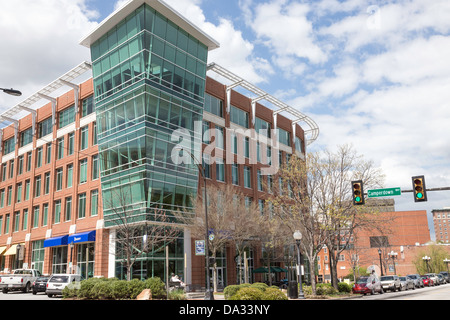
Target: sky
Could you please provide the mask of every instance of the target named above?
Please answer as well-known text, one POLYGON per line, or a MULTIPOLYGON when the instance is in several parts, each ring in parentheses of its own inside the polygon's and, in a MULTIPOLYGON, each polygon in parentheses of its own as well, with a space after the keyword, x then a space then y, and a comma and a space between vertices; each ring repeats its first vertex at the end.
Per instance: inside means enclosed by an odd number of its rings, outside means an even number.
MULTIPOLYGON (((400 187, 404 190, 412 189, 411 176, 424 175, 428 188, 450 187, 450 0, 318 0, 314 1, 298 0, 164 0, 171 6, 220 43, 220 48, 210 52, 208 61, 217 63, 314 119, 320 129, 319 138, 308 147, 308 151, 335 150, 339 145, 351 144, 357 152, 381 168, 386 176, 385 187, 400 187)), ((79 44, 79 40, 124 2, 123 0, 24 0, 18 1, 0 0, 0 87, 13 87, 23 92, 23 97, 16 98, 0 93, 0 113, 22 101, 83 61, 90 61, 89 50, 79 44)), ((432 210, 450 206, 450 191, 428 192, 428 202, 415 204, 411 192, 395 198, 397 211, 427 210, 433 240, 434 229, 430 219, 432 210)))

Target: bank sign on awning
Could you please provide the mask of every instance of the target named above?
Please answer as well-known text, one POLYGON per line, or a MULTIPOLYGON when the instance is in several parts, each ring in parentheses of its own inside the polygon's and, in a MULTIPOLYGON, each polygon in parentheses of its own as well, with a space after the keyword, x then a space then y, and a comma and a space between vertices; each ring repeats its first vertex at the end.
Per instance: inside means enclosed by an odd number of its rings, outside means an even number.
POLYGON ((70 235, 68 238, 68 244, 72 243, 74 244, 78 243, 91 242, 95 242, 96 238, 96 232, 94 229, 93 231, 89 231, 87 232, 70 235))

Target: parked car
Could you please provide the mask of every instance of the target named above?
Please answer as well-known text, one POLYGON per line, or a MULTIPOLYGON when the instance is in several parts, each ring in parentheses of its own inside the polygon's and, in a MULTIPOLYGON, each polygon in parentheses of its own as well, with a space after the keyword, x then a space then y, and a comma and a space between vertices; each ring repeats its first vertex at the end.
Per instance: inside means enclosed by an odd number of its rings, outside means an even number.
POLYGON ((418 274, 411 274, 406 276, 413 280, 414 283, 416 288, 423 288, 424 286, 424 284, 422 280, 420 275, 418 274))
POLYGON ((35 295, 39 292, 45 292, 47 283, 50 277, 48 276, 43 276, 39 277, 33 282, 32 287, 32 291, 33 295, 35 295))
POLYGON ((447 283, 450 283, 450 276, 448 272, 447 271, 443 271, 439 273, 442 274, 447 283))
POLYGON ((355 295, 355 293, 366 294, 375 294, 373 293, 378 292, 383 295, 384 291, 382 287, 381 283, 378 277, 371 275, 373 276, 365 276, 359 277, 355 283, 352 288, 352 291, 355 295))
POLYGON ((383 276, 380 278, 381 284, 384 290, 389 290, 394 292, 398 290, 401 290, 401 283, 399 277, 396 275, 392 275, 388 276, 383 276))
POLYGON ((424 274, 428 276, 433 280, 434 284, 434 285, 438 285, 440 284, 439 279, 436 274, 437 273, 426 273, 428 274, 424 274))
POLYGON ((430 276, 426 275, 421 275, 421 278, 423 282, 424 286, 429 286, 427 287, 434 286, 434 282, 431 278, 430 276))
POLYGON ((81 279, 83 278, 79 275, 75 274, 52 274, 46 285, 46 293, 49 297, 53 297, 53 295, 60 295, 62 294, 62 290, 69 285, 74 285, 79 287, 81 279))
POLYGON ((446 282, 446 281, 443 275, 439 273, 440 274, 435 275, 438 277, 439 285, 447 283, 446 282))
POLYGON ((20 290, 26 293, 30 291, 32 283, 41 275, 39 270, 31 269, 17 269, 12 273, 14 274, 6 275, 1 276, 0 288, 5 295, 9 291, 15 291, 20 290))
POLYGON ((407 290, 411 289, 413 290, 415 289, 415 285, 413 280, 406 276, 403 276, 399 277, 399 278, 402 285, 402 290, 407 290))

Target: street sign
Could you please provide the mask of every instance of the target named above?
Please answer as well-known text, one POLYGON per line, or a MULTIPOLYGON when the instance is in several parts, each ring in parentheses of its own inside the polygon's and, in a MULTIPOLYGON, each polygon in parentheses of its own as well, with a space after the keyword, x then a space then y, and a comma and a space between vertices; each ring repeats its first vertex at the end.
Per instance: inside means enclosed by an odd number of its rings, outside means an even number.
POLYGON ((397 188, 388 188, 380 189, 368 190, 367 193, 369 198, 379 197, 396 196, 400 196, 401 194, 401 188, 399 187, 395 187, 397 188))

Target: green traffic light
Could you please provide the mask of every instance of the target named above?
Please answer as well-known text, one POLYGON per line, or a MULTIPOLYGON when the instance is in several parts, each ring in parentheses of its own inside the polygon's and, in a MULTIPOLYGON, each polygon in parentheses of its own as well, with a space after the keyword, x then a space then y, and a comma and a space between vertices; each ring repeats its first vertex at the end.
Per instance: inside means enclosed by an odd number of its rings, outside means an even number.
POLYGON ((416 194, 417 198, 421 199, 422 197, 423 199, 423 194, 419 192, 419 193, 416 194))
POLYGON ((361 202, 361 197, 356 197, 355 200, 357 202, 361 202))

